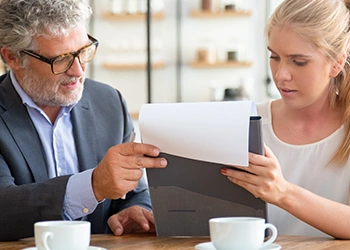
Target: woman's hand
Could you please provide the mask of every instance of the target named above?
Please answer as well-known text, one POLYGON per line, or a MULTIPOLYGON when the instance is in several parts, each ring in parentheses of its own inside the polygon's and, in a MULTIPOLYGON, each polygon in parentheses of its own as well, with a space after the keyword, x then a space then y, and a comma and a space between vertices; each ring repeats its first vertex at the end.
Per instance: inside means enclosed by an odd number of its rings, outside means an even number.
POLYGON ((223 175, 227 176, 230 181, 244 188, 253 194, 255 197, 260 198, 269 203, 277 205, 281 202, 288 192, 288 190, 290 185, 283 177, 279 163, 277 159, 269 148, 265 145, 265 156, 260 155, 252 153, 249 153, 249 166, 245 167, 235 166, 235 168, 241 169, 246 171, 246 172, 234 170, 229 168, 223 168, 221 171, 223 175))

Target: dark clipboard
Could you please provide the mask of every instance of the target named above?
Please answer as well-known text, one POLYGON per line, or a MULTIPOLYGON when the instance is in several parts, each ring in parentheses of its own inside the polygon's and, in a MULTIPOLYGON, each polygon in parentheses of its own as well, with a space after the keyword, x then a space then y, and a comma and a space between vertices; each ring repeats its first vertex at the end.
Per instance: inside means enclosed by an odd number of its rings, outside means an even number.
MULTIPOLYGON (((259 217, 267 219, 267 205, 263 200, 256 198, 250 193, 239 186, 228 181, 226 177, 221 174, 220 170, 224 165, 216 163, 207 162, 190 159, 164 153, 160 153, 160 157, 165 157, 169 163, 165 169, 147 169, 147 175, 150 194, 154 216, 157 236, 209 236, 209 219, 215 217, 238 216, 248 216, 259 217)), ((258 154, 263 154, 264 147, 262 134, 261 117, 257 116, 250 117, 249 140, 249 151, 258 154)))

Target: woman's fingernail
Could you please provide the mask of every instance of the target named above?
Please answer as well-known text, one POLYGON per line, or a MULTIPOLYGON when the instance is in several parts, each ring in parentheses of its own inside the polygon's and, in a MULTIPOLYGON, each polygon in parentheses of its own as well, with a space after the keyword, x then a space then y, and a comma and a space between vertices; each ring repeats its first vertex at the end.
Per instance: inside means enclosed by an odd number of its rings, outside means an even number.
POLYGON ((161 166, 165 167, 167 164, 167 160, 165 159, 161 159, 160 164, 161 162, 161 166))
POLYGON ((222 168, 221 171, 222 174, 226 174, 227 172, 228 171, 224 168, 222 168))

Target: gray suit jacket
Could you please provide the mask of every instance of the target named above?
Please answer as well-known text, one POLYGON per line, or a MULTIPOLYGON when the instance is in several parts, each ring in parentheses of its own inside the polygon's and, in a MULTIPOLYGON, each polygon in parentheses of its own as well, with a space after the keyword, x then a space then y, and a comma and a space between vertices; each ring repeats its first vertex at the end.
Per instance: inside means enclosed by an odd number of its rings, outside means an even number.
MULTIPOLYGON (((25 237, 31 237, 35 234, 33 226, 35 222, 45 220, 62 220, 62 214, 66 185, 70 176, 65 176, 49 179, 42 145, 35 128, 19 96, 12 85, 9 74, 0 76, 0 240, 14 240, 25 237)), ((79 170, 82 171, 96 167, 103 157, 109 147, 128 141, 133 126, 124 100, 118 91, 107 85, 86 79, 82 98, 72 110, 71 116, 79 166, 79 170)), ((141 180, 138 188, 128 194, 126 200, 107 200, 98 206, 94 213, 88 216, 91 223, 92 233, 110 233, 106 220, 113 214, 127 207, 137 204, 147 208, 151 208, 149 195, 145 181, 141 180)))

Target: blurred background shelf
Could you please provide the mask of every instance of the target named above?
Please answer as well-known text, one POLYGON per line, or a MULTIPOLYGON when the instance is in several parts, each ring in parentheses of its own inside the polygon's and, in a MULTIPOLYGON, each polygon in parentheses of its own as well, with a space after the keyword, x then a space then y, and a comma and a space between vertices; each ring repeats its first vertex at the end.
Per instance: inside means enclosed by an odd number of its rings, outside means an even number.
POLYGON ((130 112, 130 115, 133 120, 138 120, 139 114, 138 112, 130 112))
MULTIPOLYGON (((103 14, 103 18, 110 21, 123 21, 142 20, 146 20, 146 14, 139 13, 131 14, 126 13, 116 14, 109 12, 104 12, 103 14)), ((164 13, 162 12, 155 12, 157 13, 152 13, 152 20, 163 20, 164 18, 164 13)))
MULTIPOLYGON (((108 63, 103 63, 103 67, 107 69, 114 70, 146 70, 147 65, 145 64, 147 63, 140 63, 126 64, 108 63)), ((161 69, 165 68, 165 63, 160 62, 158 63, 153 63, 152 65, 152 69, 161 69)))
POLYGON ((5 72, 5 67, 4 63, 0 60, 0 75, 4 74, 5 72))
POLYGON ((240 68, 249 67, 253 64, 250 62, 234 62, 236 61, 228 62, 219 62, 212 64, 211 63, 194 61, 194 62, 190 63, 193 68, 240 68))
POLYGON ((229 17, 247 17, 251 16, 252 12, 250 11, 242 11, 228 10, 216 12, 200 10, 193 10, 190 12, 190 16, 194 18, 210 18, 229 17))
MULTIPOLYGON (((268 67, 269 57, 264 30, 267 19, 272 11, 282 0, 128 0, 90 0, 95 8, 89 32, 100 41, 98 52, 90 67, 90 77, 99 81, 108 83, 113 87, 120 90, 128 104, 128 108, 135 120, 143 103, 201 102, 227 100, 224 95, 226 90, 247 93, 248 98, 257 102, 263 101, 279 94, 274 85, 268 67), (216 8, 204 8, 204 2, 210 2, 216 8), (150 3, 145 10, 145 2, 150 3), (149 13, 151 18, 147 19, 149 13), (147 63, 153 66, 148 67, 147 63)), ((241 96, 237 95, 237 99, 247 97, 241 96)))

